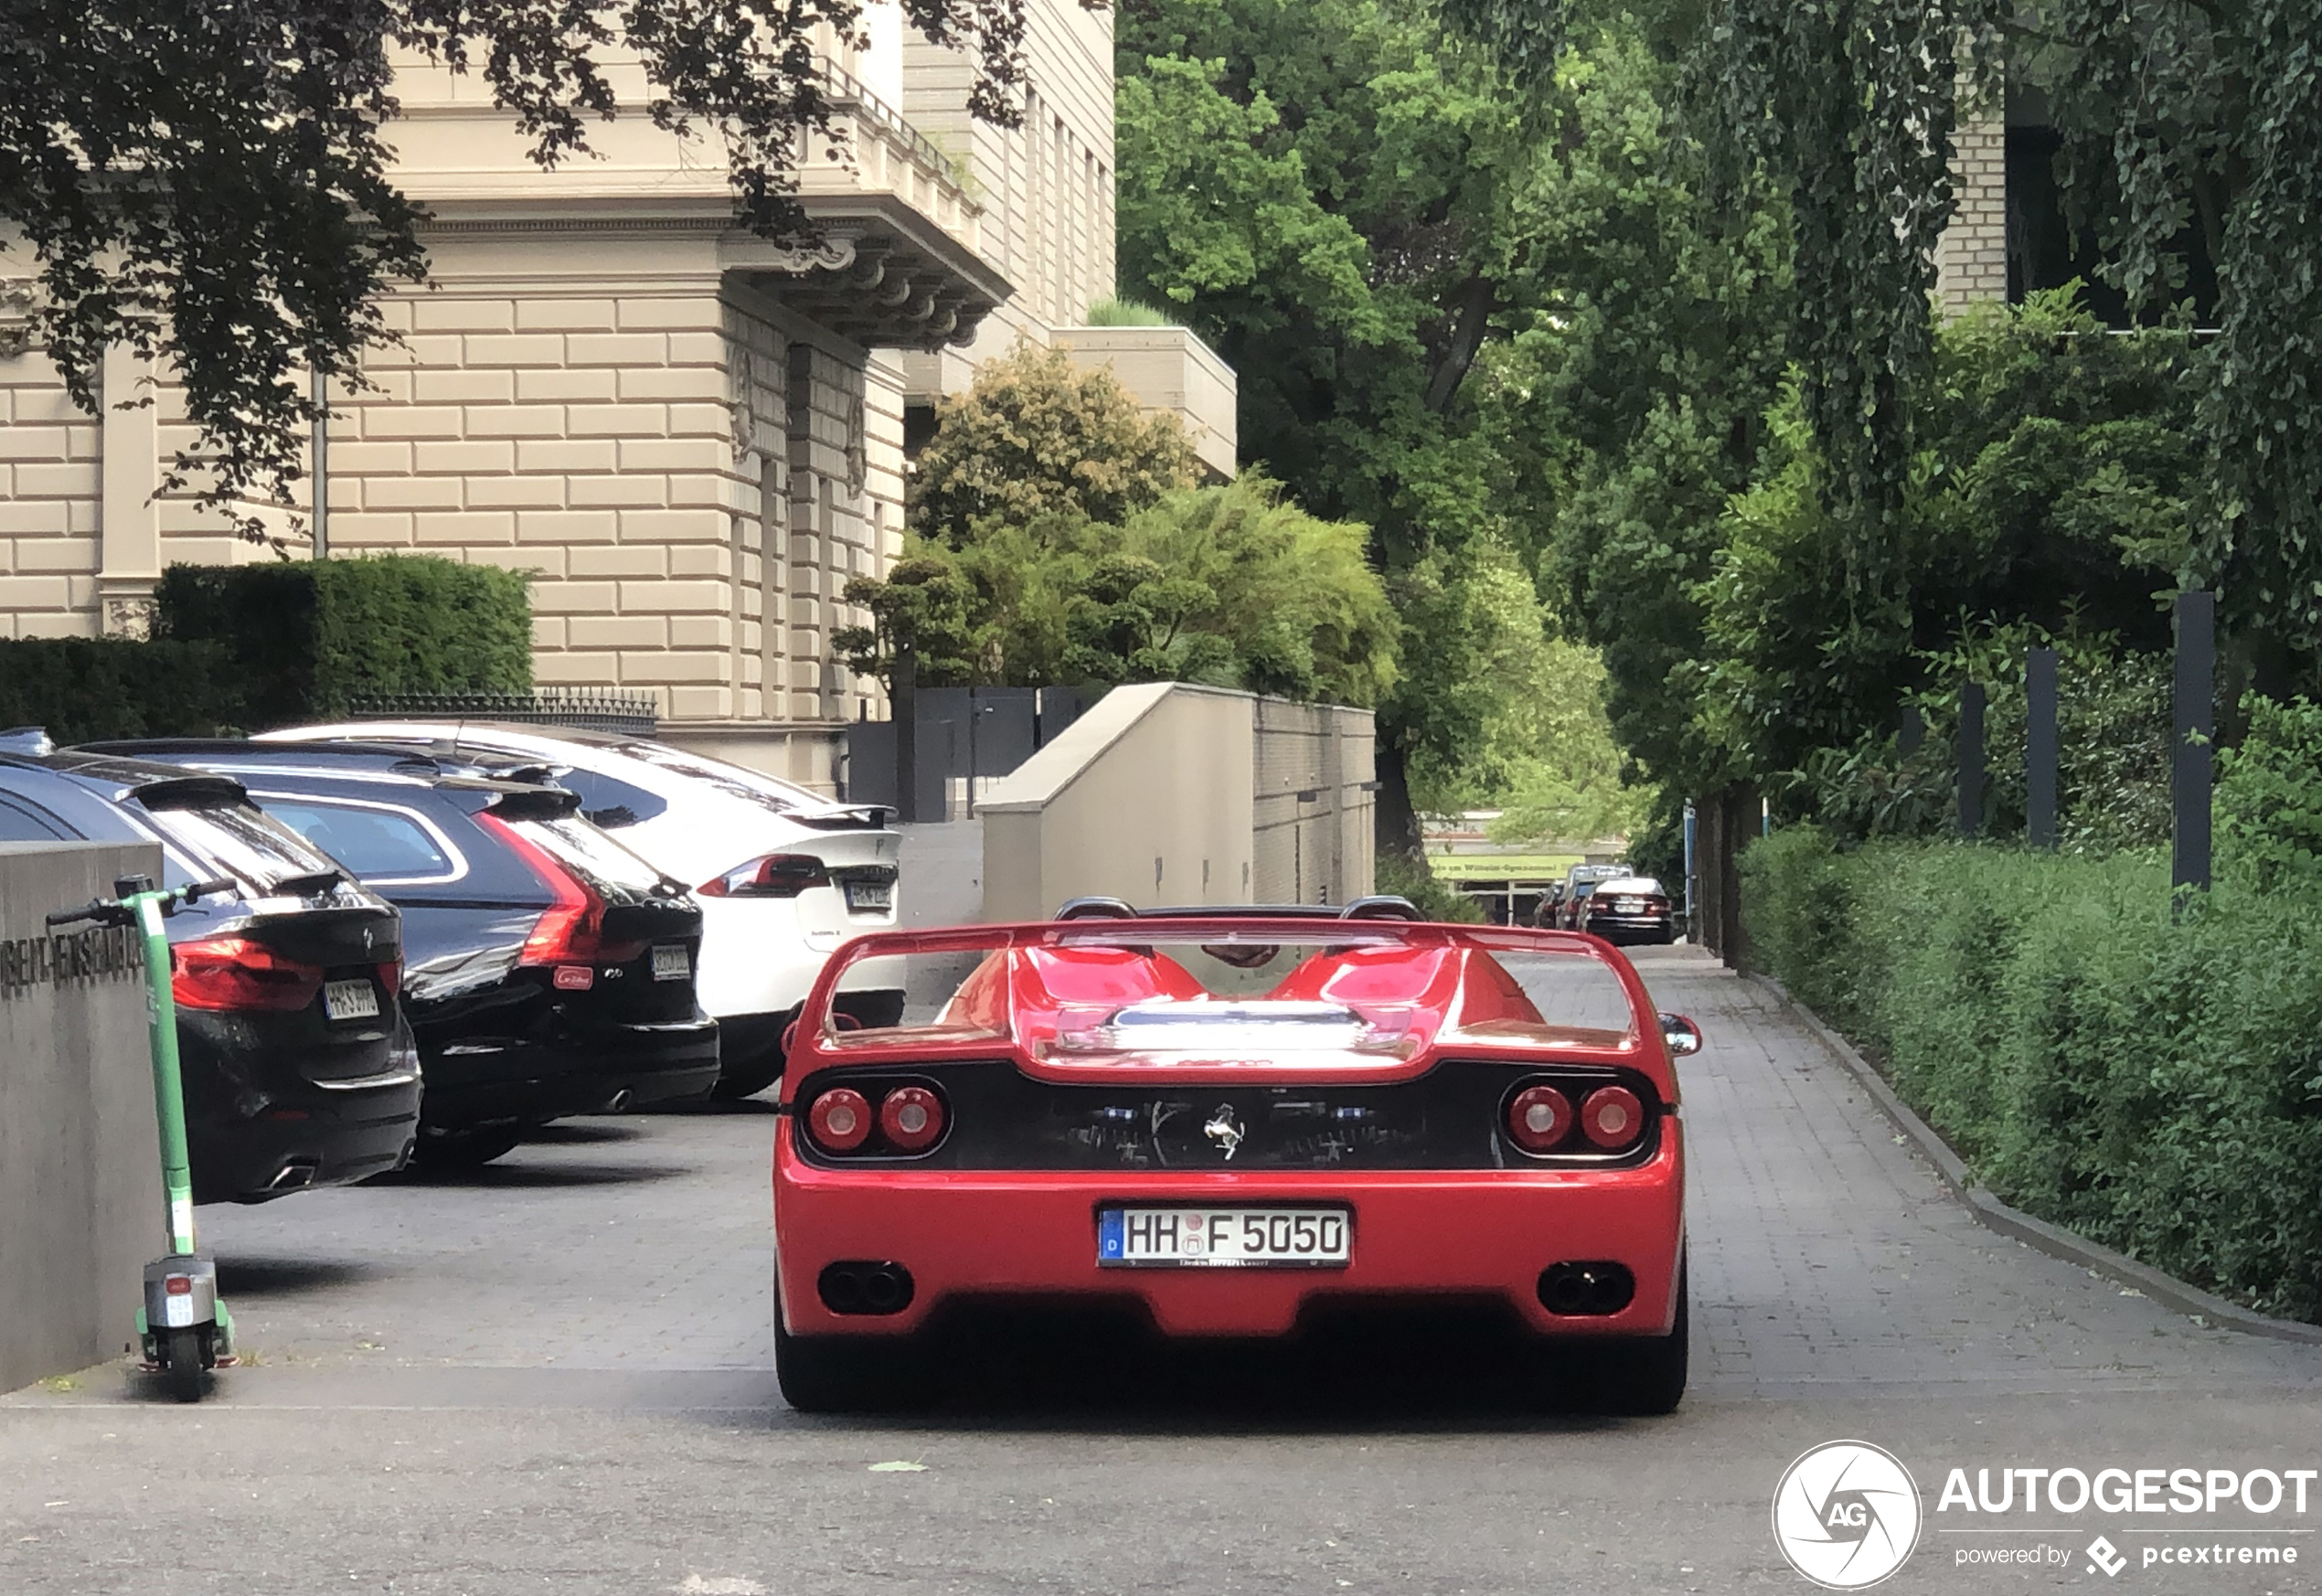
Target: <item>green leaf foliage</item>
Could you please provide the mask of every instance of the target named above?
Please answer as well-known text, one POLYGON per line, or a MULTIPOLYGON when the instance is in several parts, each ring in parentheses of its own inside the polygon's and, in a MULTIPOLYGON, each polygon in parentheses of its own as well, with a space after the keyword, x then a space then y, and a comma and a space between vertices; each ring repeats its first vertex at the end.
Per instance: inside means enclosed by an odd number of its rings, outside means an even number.
POLYGON ((531 688, 531 625, 526 574, 430 557, 395 556, 317 562, 278 561, 234 567, 171 566, 156 588, 156 638, 216 644, 231 654, 252 729, 341 714, 352 695, 469 691, 523 692, 531 688))
POLYGON ((915 460, 909 487, 908 526, 931 542, 956 548, 972 539, 979 524, 993 520, 1018 525, 1049 514, 1116 522, 1171 489, 1191 486, 1200 470, 1182 425, 1173 414, 1145 412, 1109 369, 1081 369, 1060 349, 1042 349, 1022 341, 1010 353, 979 367, 970 389, 940 404, 935 433, 915 460))
MULTIPOLYGON (((1604 359, 1589 373, 1553 378, 1594 407, 1593 378, 1627 395, 1638 378, 1682 390, 1699 374, 1623 343, 1623 311, 1672 276, 1666 207, 1686 178, 1663 179, 1667 117, 1655 90, 1674 73, 1625 20, 1590 35, 1583 63, 1545 116, 1507 85, 1539 59, 1509 47, 1492 59, 1442 29, 1429 11, 1371 0, 1146 0, 1124 10, 1117 33, 1123 289, 1173 306, 1237 368, 1241 446, 1320 516, 1364 522, 1408 639, 1401 684, 1381 707, 1382 845, 1416 849, 1402 799, 1407 779, 1423 786, 1484 746, 1503 686, 1490 678, 1498 588, 1486 574, 1511 549, 1538 575, 1565 467, 1564 410, 1514 417, 1509 396, 1548 389, 1501 360, 1519 341, 1586 321, 1603 333, 1604 359)), ((1679 294, 1706 293, 1714 270, 1675 271, 1679 294)), ((1724 335, 1712 310, 1698 340, 1706 348, 1724 335)))
POLYGON ((1883 841, 1840 852, 1826 832, 1802 827, 1777 831, 1744 852, 1744 917, 1754 957, 1886 1067, 1896 1087, 2001 1198, 2175 1274, 2274 1314, 2322 1320, 2322 942, 2312 867, 2266 891, 2234 871, 2181 923, 2170 920, 2168 862, 2155 851, 2082 858, 1952 842, 1883 841))
POLYGON ((250 725, 243 678, 229 649, 218 643, 64 638, 0 641, 0 728, 40 727, 60 746, 87 741, 165 736, 237 736, 250 725))
POLYGON ((1821 485, 1827 468, 1795 387, 1771 416, 1772 441, 1754 485, 1730 501, 1710 578, 1691 590, 1703 615, 1693 730, 1709 767, 1763 779, 1804 768, 1818 750, 1850 749, 1891 730, 1903 700, 1940 681, 1930 662, 1976 633, 2024 623, 2041 634, 2109 636, 2135 652, 2165 648, 2170 569, 2186 545, 2187 503, 2197 468, 2185 337, 2164 330, 2109 337, 2065 290, 2006 311, 1994 307, 1944 324, 1913 431, 1921 445, 1881 561, 1891 604, 1873 620, 1848 604, 1849 522, 1831 512, 1821 485))
POLYGON ((987 517, 956 547, 922 541, 883 582, 856 578, 845 597, 872 611, 875 624, 838 634, 851 667, 890 679, 897 644, 911 643, 922 685, 1099 683, 1184 679, 1301 699, 1372 706, 1395 685, 1399 630, 1383 585, 1366 560, 1364 527, 1310 516, 1261 473, 1249 472, 1227 485, 1174 490, 1115 525, 1061 511, 1019 524, 987 517))

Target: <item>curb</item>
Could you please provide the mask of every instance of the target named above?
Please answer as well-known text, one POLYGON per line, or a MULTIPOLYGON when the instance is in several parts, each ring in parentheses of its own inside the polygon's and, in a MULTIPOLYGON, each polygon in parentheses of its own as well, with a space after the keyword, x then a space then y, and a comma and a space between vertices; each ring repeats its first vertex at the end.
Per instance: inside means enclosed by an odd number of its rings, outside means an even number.
POLYGON ((2210 1325, 2283 1341, 2322 1345, 2322 1326, 2263 1315, 2183 1282, 2125 1255, 2005 1204, 1981 1186, 1966 1165, 1933 1129, 1903 1102, 1885 1079, 1869 1061, 1773 978, 1752 973, 1742 978, 1774 995, 1859 1081, 1890 1120, 1933 1166, 1948 1189, 1984 1226, 2045 1253, 2132 1286, 2164 1306, 2210 1325))

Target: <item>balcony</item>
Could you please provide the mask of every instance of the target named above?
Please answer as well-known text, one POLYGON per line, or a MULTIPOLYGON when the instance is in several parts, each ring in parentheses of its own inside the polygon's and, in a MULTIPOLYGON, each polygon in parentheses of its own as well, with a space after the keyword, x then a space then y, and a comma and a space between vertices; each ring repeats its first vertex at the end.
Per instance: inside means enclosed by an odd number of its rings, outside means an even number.
POLYGON ((1108 367, 1145 410, 1174 413, 1181 420, 1204 467, 1218 480, 1230 479, 1238 471, 1237 382, 1233 370, 1188 328, 1169 326, 1064 326, 1052 330, 1051 340, 1082 367, 1108 367))
MULTIPOLYGON (((868 346, 931 349, 969 342, 982 320, 1013 288, 978 252, 982 210, 947 154, 841 69, 825 62, 832 133, 802 134, 798 149, 799 199, 820 233, 807 247, 785 248, 731 228, 732 196, 721 152, 700 140, 678 141, 636 113, 588 129, 593 154, 544 171, 527 157, 527 146, 481 81, 414 59, 399 62, 395 88, 403 112, 388 133, 399 154, 393 176, 446 230, 686 234, 714 239, 716 264, 845 336, 868 346)), ((634 66, 612 62, 608 72, 623 104, 641 103, 648 86, 634 66)))

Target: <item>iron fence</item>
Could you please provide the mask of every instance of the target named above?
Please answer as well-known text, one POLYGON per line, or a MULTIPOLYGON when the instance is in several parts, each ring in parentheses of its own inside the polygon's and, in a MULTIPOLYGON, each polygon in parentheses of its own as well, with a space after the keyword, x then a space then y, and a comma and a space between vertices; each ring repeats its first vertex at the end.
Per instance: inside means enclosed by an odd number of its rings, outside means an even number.
POLYGON ((649 738, 657 735, 658 706, 654 697, 600 689, 549 687, 525 693, 457 692, 357 696, 349 701, 348 716, 360 720, 433 719, 489 720, 564 728, 649 738))

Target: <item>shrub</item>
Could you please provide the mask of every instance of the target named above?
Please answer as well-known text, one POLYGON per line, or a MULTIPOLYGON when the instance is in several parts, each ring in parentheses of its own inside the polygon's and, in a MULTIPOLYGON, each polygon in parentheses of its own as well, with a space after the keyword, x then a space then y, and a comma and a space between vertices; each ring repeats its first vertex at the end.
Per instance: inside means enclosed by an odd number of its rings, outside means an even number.
MULTIPOLYGON (((1827 834, 1801 826, 1762 840, 1743 855, 1744 917, 1756 955, 1798 995, 1880 1058, 1901 1092, 2000 1197, 2177 1274, 2274 1313, 2322 1318, 2322 915, 2313 877, 2276 876, 2277 889, 2262 892, 2233 870, 2181 920, 2171 920, 2167 863, 2154 851, 2074 857, 1954 841, 1880 841, 1842 852, 1827 834)), ((2245 750, 2221 787, 2221 809, 2244 802, 2253 763, 2245 750)))
POLYGON ((472 691, 522 692, 530 688, 530 617, 525 574, 431 557, 395 557, 316 562, 284 562, 233 567, 171 566, 157 588, 156 639, 215 644, 235 661, 250 724, 259 728, 343 714, 354 695, 472 691))
POLYGON ((250 724, 240 674, 228 650, 216 643, 141 642, 120 639, 60 638, 0 641, 0 728, 40 726, 59 744, 166 735, 214 736, 237 734, 250 724))
POLYGON ((968 392, 944 400, 938 408, 936 431, 915 460, 909 485, 908 526, 925 538, 956 548, 974 537, 980 524, 992 518, 1019 527, 1051 514, 1116 523, 1172 490, 1191 487, 1200 477, 1199 463, 1180 421, 1173 414, 1147 414, 1109 368, 1082 370, 1060 349, 1041 350, 1020 341, 1007 355, 982 364, 968 392))

